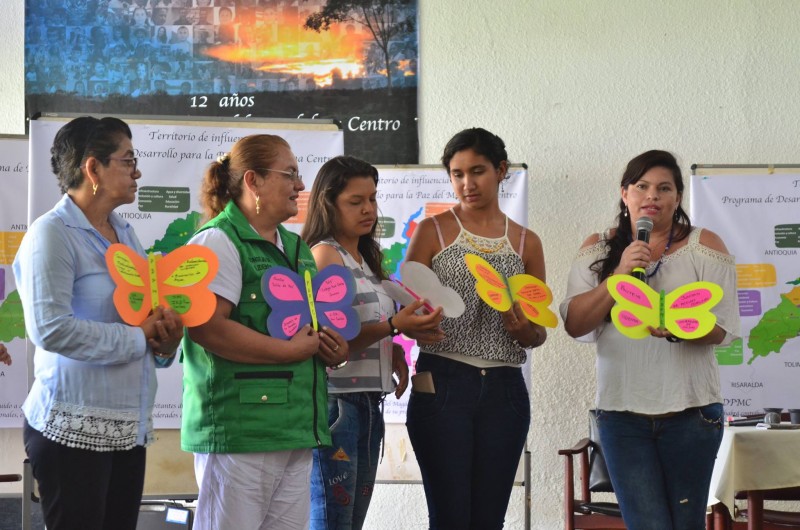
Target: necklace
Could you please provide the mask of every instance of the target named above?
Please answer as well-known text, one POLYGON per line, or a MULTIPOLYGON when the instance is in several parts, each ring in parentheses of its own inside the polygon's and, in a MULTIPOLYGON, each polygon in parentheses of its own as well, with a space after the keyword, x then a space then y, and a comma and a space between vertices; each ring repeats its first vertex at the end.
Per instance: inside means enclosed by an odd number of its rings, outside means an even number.
POLYGON ((673 240, 673 231, 671 228, 668 240, 663 252, 657 263, 655 268, 652 273, 646 274, 647 278, 653 277, 658 271, 666 254, 670 247, 673 240))
POLYGON ((464 238, 469 245, 469 246, 478 251, 483 253, 492 254, 497 252, 503 248, 505 244, 504 238, 486 238, 482 236, 477 236, 472 234, 466 230, 463 230, 462 233, 464 238))

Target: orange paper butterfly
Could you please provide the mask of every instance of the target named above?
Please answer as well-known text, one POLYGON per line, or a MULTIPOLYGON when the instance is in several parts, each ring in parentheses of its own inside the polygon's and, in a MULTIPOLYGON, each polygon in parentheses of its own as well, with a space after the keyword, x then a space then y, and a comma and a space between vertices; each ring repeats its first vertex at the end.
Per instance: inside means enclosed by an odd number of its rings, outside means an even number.
POLYGON ((181 315, 183 324, 188 327, 200 325, 209 320, 216 308, 216 295, 207 288, 218 271, 218 258, 209 248, 198 245, 188 245, 180 247, 163 257, 158 254, 149 254, 146 260, 129 247, 122 244, 112 244, 106 252, 106 261, 111 276, 117 286, 114 292, 113 301, 123 321, 131 325, 139 325, 146 319, 149 313, 159 305, 171 308, 181 315))

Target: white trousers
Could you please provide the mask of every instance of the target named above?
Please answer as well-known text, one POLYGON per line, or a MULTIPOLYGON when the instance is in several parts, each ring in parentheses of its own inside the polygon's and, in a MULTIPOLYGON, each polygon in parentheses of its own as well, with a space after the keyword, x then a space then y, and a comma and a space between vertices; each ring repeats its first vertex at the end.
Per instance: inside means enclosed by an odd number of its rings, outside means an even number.
POLYGON ((309 525, 310 502, 309 482, 312 465, 312 449, 297 449, 293 450, 260 453, 208 454, 195 453, 194 460, 196 479, 200 490, 195 517, 194 530, 305 530, 309 525))

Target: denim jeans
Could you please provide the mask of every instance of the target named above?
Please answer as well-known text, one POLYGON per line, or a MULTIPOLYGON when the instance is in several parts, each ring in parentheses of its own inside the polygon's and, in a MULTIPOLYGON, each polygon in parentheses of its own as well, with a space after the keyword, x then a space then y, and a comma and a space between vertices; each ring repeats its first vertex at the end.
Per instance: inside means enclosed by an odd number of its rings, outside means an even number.
POLYGON ((346 530, 362 528, 372 496, 384 431, 384 423, 380 408, 381 394, 377 392, 360 392, 356 393, 329 394, 328 407, 328 416, 332 439, 332 447, 314 450, 311 484, 311 507, 310 530, 346 530))
POLYGON ((626 412, 598 411, 597 420, 601 443, 611 479, 628 530, 703 530, 711 477, 716 456, 723 434, 723 404, 715 403, 704 406, 690 408, 668 417, 656 418, 626 412))
POLYGON ((481 369, 440 356, 421 353, 416 365, 417 372, 431 371, 435 389, 433 394, 412 391, 407 412, 407 429, 420 467, 428 507, 430 528, 437 530, 490 530, 502 528, 513 484, 530 423, 530 403, 521 368, 505 367, 481 369))

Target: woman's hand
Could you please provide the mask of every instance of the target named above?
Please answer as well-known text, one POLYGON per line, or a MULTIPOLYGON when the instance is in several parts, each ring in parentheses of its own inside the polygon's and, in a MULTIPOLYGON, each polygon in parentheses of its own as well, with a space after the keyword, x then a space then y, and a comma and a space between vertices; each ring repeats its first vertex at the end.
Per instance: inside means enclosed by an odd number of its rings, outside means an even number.
POLYGON ((669 330, 650 327, 647 328, 653 338, 663 338, 670 342, 675 343, 684 341, 699 345, 718 345, 722 343, 725 338, 727 332, 716 324, 709 333, 704 336, 693 339, 682 339, 673 335, 669 330))
POLYGON ((405 351, 401 345, 396 343, 392 343, 392 366, 393 372, 397 377, 398 382, 395 391, 395 395, 398 400, 403 395, 407 388, 409 379, 409 368, 406 362, 405 351))
POLYGON ((636 268, 646 269, 650 263, 651 253, 649 245, 643 241, 637 240, 632 242, 627 246, 621 255, 619 265, 614 269, 614 274, 630 274, 636 268))
POLYGON ((320 334, 313 330, 310 324, 307 324, 288 340, 292 347, 296 349, 297 354, 283 362, 297 362, 305 360, 316 354, 319 349, 321 340, 320 334))
POLYGON ((392 325, 402 333, 412 339, 425 343, 435 343, 444 339, 445 335, 440 327, 443 309, 439 307, 432 313, 419 314, 415 313, 426 304, 426 300, 418 300, 403 308, 392 317, 392 325))
POLYGON ((7 365, 11 365, 12 363, 12 359, 10 355, 7 350, 6 346, 4 344, 0 344, 0 362, 1 362, 7 365))
POLYGON ((537 347, 543 343, 546 337, 546 333, 543 327, 530 322, 522 310, 517 300, 508 311, 501 313, 502 322, 507 332, 522 346, 526 348, 537 347))
POLYGON ((165 309, 159 305, 146 321, 153 319, 152 326, 153 335, 148 338, 148 343, 155 355, 164 358, 168 358, 174 355, 183 336, 183 326, 181 316, 170 308, 165 309))
POLYGON ((319 334, 320 338, 318 356, 326 365, 332 368, 342 368, 347 361, 349 356, 349 346, 347 341, 338 333, 328 327, 323 327, 319 334))

